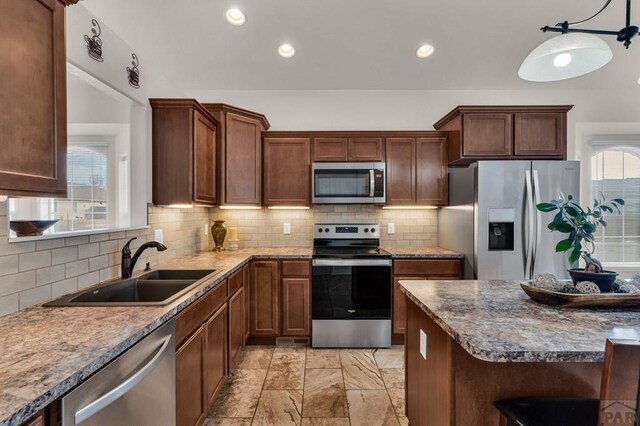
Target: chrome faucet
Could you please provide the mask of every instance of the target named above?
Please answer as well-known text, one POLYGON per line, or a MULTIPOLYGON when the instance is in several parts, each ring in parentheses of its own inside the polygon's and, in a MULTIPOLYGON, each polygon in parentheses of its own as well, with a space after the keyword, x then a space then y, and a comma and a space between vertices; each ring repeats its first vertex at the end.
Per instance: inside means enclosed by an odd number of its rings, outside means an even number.
POLYGON ((160 243, 156 241, 152 241, 144 243, 140 246, 132 257, 131 254, 130 243, 137 238, 135 237, 129 240, 124 246, 122 250, 121 269, 121 275, 123 279, 131 277, 133 270, 138 259, 144 250, 151 247, 155 247, 159 251, 164 251, 168 248, 160 243))

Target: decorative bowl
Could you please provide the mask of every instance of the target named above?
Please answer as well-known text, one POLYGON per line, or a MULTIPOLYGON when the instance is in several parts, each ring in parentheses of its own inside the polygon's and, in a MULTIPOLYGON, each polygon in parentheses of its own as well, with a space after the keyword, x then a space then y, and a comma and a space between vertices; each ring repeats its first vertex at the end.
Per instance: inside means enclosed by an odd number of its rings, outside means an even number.
POLYGON ((539 303, 552 306, 572 308, 609 308, 636 307, 640 306, 640 294, 614 293, 580 294, 575 294, 558 292, 543 288, 533 286, 530 281, 520 283, 521 288, 529 297, 539 303))
POLYGON ((59 221, 59 218, 54 220, 14 220, 10 221, 10 229, 15 232, 17 237, 36 236, 40 236, 45 231, 59 221))

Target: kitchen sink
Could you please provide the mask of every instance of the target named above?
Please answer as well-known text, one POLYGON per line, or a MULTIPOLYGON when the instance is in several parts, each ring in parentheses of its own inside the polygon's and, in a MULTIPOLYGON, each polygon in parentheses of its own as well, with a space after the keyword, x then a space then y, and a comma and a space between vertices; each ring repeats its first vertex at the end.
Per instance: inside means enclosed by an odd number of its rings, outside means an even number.
POLYGON ((155 270, 135 278, 119 279, 103 283, 87 289, 61 297, 43 305, 50 307, 73 306, 160 306, 168 304, 198 285, 201 279, 215 272, 215 270, 155 270))

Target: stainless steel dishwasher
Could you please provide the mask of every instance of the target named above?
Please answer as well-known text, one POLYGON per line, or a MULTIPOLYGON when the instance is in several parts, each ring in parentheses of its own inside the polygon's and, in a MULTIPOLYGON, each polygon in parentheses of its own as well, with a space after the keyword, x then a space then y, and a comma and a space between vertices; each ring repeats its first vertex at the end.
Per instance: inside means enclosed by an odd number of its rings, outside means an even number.
POLYGON ((105 426, 119 425, 124 426, 175 426, 175 322, 171 320, 160 327, 121 355, 62 398, 62 425, 105 426))

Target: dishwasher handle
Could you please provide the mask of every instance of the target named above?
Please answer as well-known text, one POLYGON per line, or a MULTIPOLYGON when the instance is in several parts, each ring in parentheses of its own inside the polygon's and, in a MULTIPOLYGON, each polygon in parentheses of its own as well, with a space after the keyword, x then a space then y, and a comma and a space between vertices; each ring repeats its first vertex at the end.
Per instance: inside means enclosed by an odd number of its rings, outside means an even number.
POLYGON ((164 339, 157 352, 149 362, 127 379, 111 390, 102 396, 75 412, 74 419, 77 426, 120 398, 132 389, 143 380, 146 376, 150 374, 161 361, 163 356, 170 344, 172 336, 170 335, 164 339))

